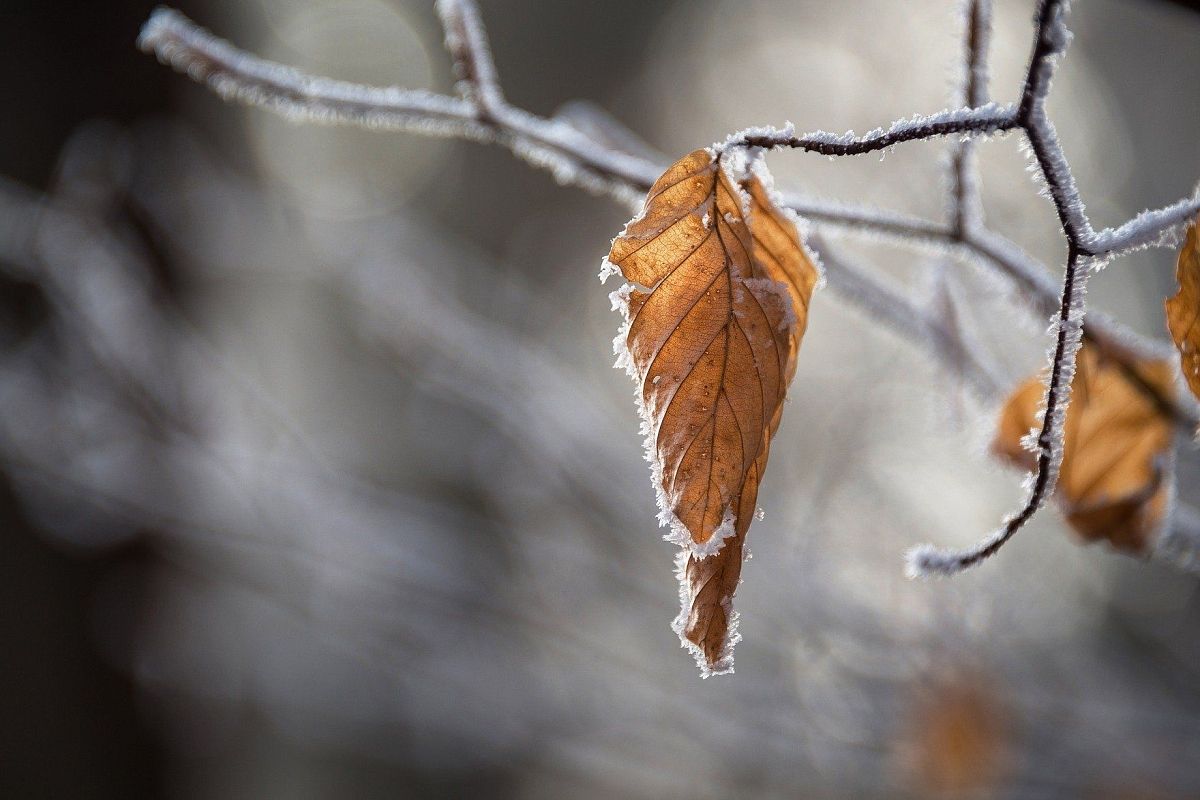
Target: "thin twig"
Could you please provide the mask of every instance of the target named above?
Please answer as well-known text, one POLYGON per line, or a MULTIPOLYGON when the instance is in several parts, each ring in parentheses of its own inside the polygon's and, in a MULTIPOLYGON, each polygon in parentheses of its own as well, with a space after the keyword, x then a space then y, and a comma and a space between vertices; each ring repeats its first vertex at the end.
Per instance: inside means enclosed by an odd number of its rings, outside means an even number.
POLYGON ((1043 403, 1043 419, 1036 442, 1037 459, 1027 499, 1019 510, 1007 518, 1000 529, 975 546, 964 550, 942 550, 926 544, 911 549, 907 558, 909 576, 950 575, 980 563, 999 551, 1035 514, 1055 490, 1064 449, 1063 436, 1066 411, 1070 399, 1077 352, 1082 342, 1086 286, 1091 267, 1080 262, 1080 238, 1092 235, 1072 175, 1043 107, 1058 59, 1071 39, 1063 21, 1066 0, 1040 0, 1035 21, 1035 39, 1018 115, 1059 217, 1069 253, 1054 331, 1055 339, 1043 403))
POLYGON ((451 133, 459 137, 486 140, 491 137, 489 128, 477 120, 474 106, 466 100, 425 91, 392 87, 372 87, 315 76, 287 66, 254 57, 203 30, 175 10, 160 8, 153 13, 139 35, 139 48, 154 53, 165 64, 206 85, 225 99, 268 108, 289 118, 311 122, 348 124, 369 128, 451 133))
POLYGON ((1016 105, 986 104, 978 107, 966 107, 894 122, 888 129, 877 129, 863 136, 856 136, 852 131, 840 135, 819 131, 798 136, 788 131, 776 131, 769 129, 748 129, 733 136, 726 143, 727 147, 757 147, 767 149, 790 148, 832 156, 852 156, 883 150, 905 142, 925 140, 954 135, 971 136, 1004 132, 1019 127, 1016 105))
MULTIPOLYGON (((537 117, 507 104, 500 95, 489 95, 489 113, 482 113, 474 100, 396 87, 370 87, 309 75, 293 68, 250 55, 205 30, 174 10, 161 8, 155 11, 142 29, 138 47, 157 56, 159 60, 211 89, 225 99, 272 110, 292 120, 326 124, 338 124, 499 143, 535 166, 550 170, 561 181, 613 196, 631 206, 660 173, 658 164, 601 147, 565 122, 537 117)), ((472 36, 456 40, 464 46, 472 44, 472 36)), ((485 63, 480 55, 472 63, 485 63)), ((447 7, 464 7, 463 1, 447 7)))
MULTIPOLYGON (((1010 240, 982 226, 972 227, 960 237, 948 226, 908 215, 854 204, 784 195, 786 203, 804 218, 823 225, 825 230, 845 229, 866 231, 909 244, 924 242, 932 250, 947 250, 960 259, 986 262, 1016 285, 1028 302, 1024 307, 1042 319, 1057 312, 1060 298, 1059 288, 1044 266, 1010 240)), ((1193 409, 1181 406, 1177 401, 1141 380, 1135 367, 1142 360, 1174 357, 1170 343, 1138 335, 1107 315, 1093 310, 1089 312, 1083 338, 1114 362, 1184 431, 1194 431, 1200 423, 1200 418, 1193 409)))
POLYGON ((1095 234, 1089 244, 1090 251, 1112 258, 1136 249, 1147 247, 1168 245, 1172 243, 1171 234, 1183 226, 1191 223, 1200 212, 1200 198, 1189 197, 1155 210, 1145 210, 1132 219, 1114 228, 1106 228, 1095 234))
POLYGON ((1091 247, 1095 234, 1084 212, 1084 206, 1053 125, 1046 114, 1044 105, 1058 59, 1070 39, 1063 22, 1064 0, 1041 0, 1037 19, 1038 33, 1019 112, 1021 124, 1059 218, 1065 237, 1082 255, 1094 255, 1091 247))
MULTIPOLYGON (((968 0, 965 10, 966 25, 963 84, 960 101, 964 106, 979 107, 988 101, 988 76, 987 61, 991 29, 991 0, 968 0)), ((977 227, 983 220, 976 169, 973 140, 965 139, 953 147, 951 155, 951 229, 960 240, 968 230, 977 227)))

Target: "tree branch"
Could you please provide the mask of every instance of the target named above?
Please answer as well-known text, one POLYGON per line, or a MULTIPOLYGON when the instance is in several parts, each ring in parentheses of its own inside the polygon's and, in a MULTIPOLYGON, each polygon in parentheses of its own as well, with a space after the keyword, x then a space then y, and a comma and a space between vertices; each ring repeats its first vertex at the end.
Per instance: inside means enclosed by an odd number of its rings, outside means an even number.
MULTIPOLYGON (((246 54, 170 9, 158 9, 144 27, 138 45, 173 68, 206 85, 226 99, 267 108, 292 119, 462 138, 500 144, 536 167, 550 170, 560 182, 607 194, 635 207, 664 167, 658 162, 622 151, 580 131, 565 120, 541 118, 510 106, 503 98, 479 17, 468 0, 449 0, 439 5, 465 99, 416 90, 368 87, 317 77, 246 54)), ((988 261, 1033 297, 1046 314, 1057 305, 1058 293, 1047 271, 1005 239, 981 229, 963 235, 946 226, 891 212, 788 196, 784 200, 801 215, 819 223, 889 235, 908 244, 936 248, 948 246, 988 261)), ((1111 235, 1113 250, 1156 243, 1169 230, 1188 221, 1186 200, 1163 211, 1144 215, 1111 235)), ((1128 362, 1127 347, 1116 346, 1116 342, 1136 342, 1143 351, 1164 349, 1143 341, 1119 324, 1092 319, 1087 334, 1122 364, 1128 362)), ((846 142, 846 138, 818 131, 798 138, 824 148, 822 141, 849 147, 878 149, 885 132, 846 142)), ((1196 427, 1194 416, 1180 414, 1181 425, 1196 427)), ((895 126, 911 135, 913 121, 902 121, 895 126)), ((946 124, 948 113, 923 120, 946 124)))
POLYGON ((907 555, 908 574, 912 577, 953 574, 980 563, 996 553, 1032 518, 1054 492, 1063 454, 1064 423, 1076 365, 1076 355, 1082 342, 1086 284, 1092 269, 1080 263, 1081 240, 1094 235, 1086 218, 1073 177, 1044 108, 1055 67, 1071 38, 1064 22, 1066 0, 1040 0, 1035 21, 1034 44, 1018 114, 1019 124, 1024 130, 1058 215, 1069 252, 1054 330, 1055 339, 1043 403, 1043 419, 1036 443, 1037 460, 1027 499, 1019 510, 1008 517, 997 531, 973 547, 960 551, 939 549, 929 545, 916 546, 907 555))
MULTIPOLYGON (((511 106, 503 98, 478 14, 467 0, 449 0, 438 7, 444 18, 451 22, 446 34, 467 98, 458 98, 422 90, 366 86, 315 76, 251 55, 212 35, 176 11, 161 7, 150 16, 139 37, 139 48, 229 100, 267 108, 293 120, 454 137, 501 144, 537 167, 550 169, 559 180, 632 202, 652 185, 664 165, 607 146, 561 120, 542 118, 511 106), (502 122, 480 113, 478 102, 485 94, 488 107, 501 110, 502 122)), ((969 128, 980 125, 1011 129, 1001 112, 1013 106, 979 106, 893 123, 888 132, 850 138, 818 131, 795 139, 808 149, 833 154, 844 144, 848 155, 869 152, 898 143, 956 133, 975 134, 988 132, 969 128), (952 121, 954 114, 979 112, 979 119, 952 121), (922 136, 912 129, 931 124, 922 136), (888 144, 878 142, 890 132, 888 144)), ((1085 225, 1080 255, 1117 255, 1135 248, 1165 244, 1171 231, 1188 223, 1200 210, 1200 198, 1193 196, 1145 213, 1117 227, 1094 233, 1085 225)), ((845 218, 822 216, 822 221, 875 229, 874 223, 852 214, 845 218)), ((885 221, 883 231, 907 238, 910 233, 885 221)), ((1038 72, 1030 89, 1048 85, 1048 78, 1038 72)), ((982 47, 977 80, 984 75, 982 47)), ((1039 63, 1051 61, 1055 50, 1039 58, 1039 63)), ((912 232, 916 241, 925 238, 919 228, 912 232)), ((1019 118, 1026 99, 1023 91, 1022 104, 1015 109, 1019 118)))
MULTIPOLYGON (((343 124, 379 130, 394 130, 501 144, 532 165, 550 170, 561 183, 567 183, 612 196, 632 206, 659 175, 659 166, 647 160, 604 148, 565 122, 542 118, 509 106, 498 93, 478 92, 476 100, 486 95, 489 111, 483 114, 474 100, 396 87, 370 87, 307 74, 293 68, 252 56, 219 39, 174 10, 161 8, 154 12, 139 35, 138 46, 175 70, 207 86, 224 99, 272 110, 291 120, 327 124, 343 124)), ((494 75, 483 64, 475 50, 472 75, 494 75)), ((444 4, 453 11, 467 5, 463 2, 444 4)), ((447 36, 455 45, 472 39, 447 36)))
MULTIPOLYGON (((1084 211, 1084 206, 1054 128, 1045 113, 1044 105, 1056 67, 1071 38, 1064 21, 1068 0, 1039 0, 1034 46, 1023 90, 1018 118, 1056 210, 1068 248, 1067 265, 1054 329, 1055 343, 1050 359, 1041 426, 1036 442, 1037 461, 1028 498, 1020 510, 1006 519, 1001 528, 976 546, 962 551, 940 550, 929 545, 917 546, 908 554, 908 571, 911 576, 950 575, 979 563, 994 554, 1023 527, 1054 492, 1063 455, 1064 426, 1078 350, 1083 341, 1087 282, 1096 265, 1083 262, 1081 257, 1094 254, 1095 233, 1084 211)), ((1121 362, 1122 371, 1141 390, 1147 393, 1171 417, 1190 422, 1172 398, 1157 394, 1127 360, 1121 362)))
MULTIPOLYGON (((985 559, 1012 537, 1053 492, 1061 454, 1062 419, 1069 397, 1077 350, 1083 337, 1084 291, 1096 257, 1111 257, 1134 248, 1163 244, 1200 209, 1200 199, 1188 198, 1096 234, 1086 215, 1080 195, 1044 105, 1057 64, 1071 37, 1064 23, 1067 0, 1039 0, 1032 54, 1018 105, 986 103, 986 60, 990 11, 988 0, 968 0, 963 108, 899 121, 861 136, 815 132, 796 137, 791 129, 751 128, 729 137, 722 147, 792 148, 834 156, 851 156, 878 151, 905 142, 955 135, 965 137, 1023 130, 1068 243, 1068 264, 1060 294, 1046 272, 1014 245, 978 224, 978 198, 971 167, 969 143, 961 143, 953 154, 953 207, 949 226, 855 206, 833 206, 792 198, 789 202, 801 214, 819 222, 881 233, 928 246, 946 245, 988 261, 1034 298, 1040 309, 1056 308, 1055 342, 1048 375, 1044 422, 1038 440, 1038 466, 1027 503, 993 536, 967 553, 947 554, 925 547, 909 563, 936 572, 951 572, 985 559)), ((470 0, 438 0, 462 98, 415 90, 366 87, 313 76, 245 54, 170 10, 160 9, 149 19, 138 42, 142 49, 229 99, 270 108, 294 119, 349 124, 497 142, 533 165, 551 170, 558 180, 635 203, 661 172, 661 164, 606 146, 563 120, 541 118, 505 102, 478 14, 470 0)), ((1133 376, 1136 360, 1162 346, 1145 343, 1109 320, 1090 319, 1086 335, 1133 376)), ((1195 427, 1195 417, 1143 384, 1144 388, 1183 425, 1195 427)), ((863 282, 848 278, 841 285, 863 303, 863 282)))
MULTIPOLYGON (((930 357, 934 364, 946 368, 957 366, 968 387, 981 402, 994 403, 1003 396, 1005 385, 971 349, 964 347, 960 337, 940 318, 933 315, 916 303, 898 286, 867 269, 831 252, 819 235, 811 234, 808 241, 811 247, 820 254, 828 285, 871 321, 880 323, 930 357)), ((1057 465, 1048 464, 1040 488, 1034 483, 1025 506, 991 537, 966 553, 939 550, 926 545, 915 548, 908 555, 910 575, 951 574, 985 559, 1001 547, 1032 515, 1052 494, 1051 475, 1057 472, 1057 465)), ((1188 504, 1177 504, 1150 557, 1190 572, 1200 573, 1200 512, 1188 504)), ((1066 421, 1061 391, 1056 391, 1056 413, 1044 416, 1039 443, 1054 431, 1047 431, 1046 421, 1058 416, 1059 427, 1066 421)), ((1069 386, 1065 373, 1060 373, 1059 384, 1069 386)), ((1070 343, 1057 337, 1055 355, 1060 342, 1065 349, 1070 343)), ((1061 453, 1051 453, 1049 458, 1061 460, 1061 453)), ((1063 358, 1055 358, 1056 363, 1064 364, 1063 358)), ((1087 271, 1087 265, 1080 265, 1080 271, 1087 271)))
POLYGON ((348 124, 367 128, 444 134, 485 141, 491 138, 491 129, 477 120, 474 105, 462 99, 414 89, 372 87, 311 75, 290 67, 251 56, 204 30, 173 9, 158 8, 143 27, 137 43, 143 51, 152 52, 165 64, 212 89, 224 99, 270 109, 292 120, 330 124, 348 124))
POLYGON ((1094 235, 1089 245, 1092 252, 1112 258, 1137 249, 1174 244, 1172 234, 1182 226, 1190 224, 1200 212, 1200 198, 1192 196, 1155 210, 1146 210, 1116 228, 1106 228, 1094 235))

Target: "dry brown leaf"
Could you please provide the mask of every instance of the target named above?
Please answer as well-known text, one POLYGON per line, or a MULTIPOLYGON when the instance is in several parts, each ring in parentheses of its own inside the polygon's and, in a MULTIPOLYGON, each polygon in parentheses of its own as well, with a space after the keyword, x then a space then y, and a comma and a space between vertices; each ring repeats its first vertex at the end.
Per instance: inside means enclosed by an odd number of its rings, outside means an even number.
MULTIPOLYGON (((1080 350, 1064 431, 1064 452, 1056 495, 1070 525, 1087 541, 1106 540, 1119 549, 1135 553, 1145 553, 1162 528, 1173 491, 1173 477, 1170 464, 1173 429, 1172 420, 1126 374, 1117 363, 1105 360, 1086 344, 1080 350)), ((1039 378, 1030 378, 1011 395, 1002 410, 992 451, 1014 464, 1033 470, 1036 456, 1022 446, 1022 440, 1037 423, 1045 386, 1039 378)), ((1143 361, 1137 368, 1142 381, 1170 398, 1175 388, 1172 365, 1164 361, 1143 361)))
POLYGON ((706 675, 730 670, 737 633, 731 602, 739 580, 745 534, 754 515, 757 493, 807 320, 807 306, 820 274, 804 250, 794 220, 773 202, 763 174, 753 169, 738 184, 711 149, 693 151, 668 169, 650 191, 642 213, 614 240, 605 271, 618 271, 630 282, 613 294, 614 307, 624 312, 626 321, 614 344, 620 360, 638 384, 637 394, 662 524, 671 528, 667 538, 684 547, 679 566, 683 609, 674 626, 706 675))
POLYGON ((1168 328, 1179 351, 1182 372, 1193 394, 1200 400, 1200 243, 1197 236, 1197 224, 1193 224, 1188 230, 1186 240, 1179 254, 1177 265, 1177 278, 1180 288, 1176 295, 1166 300, 1164 304, 1168 328))

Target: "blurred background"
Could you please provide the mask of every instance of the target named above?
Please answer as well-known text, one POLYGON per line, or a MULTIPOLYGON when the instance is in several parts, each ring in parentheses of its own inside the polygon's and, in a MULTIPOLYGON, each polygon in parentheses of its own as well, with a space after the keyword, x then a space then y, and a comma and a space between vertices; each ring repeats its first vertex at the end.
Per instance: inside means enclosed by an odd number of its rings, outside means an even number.
MULTIPOLYGON (((702 681, 668 625, 678 609, 670 546, 661 541, 627 378, 610 368, 617 318, 594 275, 628 210, 556 183, 497 148, 417 136, 291 125, 265 112, 227 105, 133 47, 151 2, 43 3, 6 0, 0 18, 0 448, 0 796, 17 798, 802 797, 1190 798, 1200 796, 1200 605, 1194 577, 1076 543, 1055 513, 1045 513, 991 564, 951 581, 908 582, 901 554, 918 541, 965 545, 993 527, 1021 498, 1019 478, 984 455, 994 409, 967 396, 964 382, 826 292, 819 294, 749 541, 736 675, 702 681)), ((483 0, 482 9, 508 98, 531 111, 597 121, 610 114, 663 154, 678 155, 752 123, 858 131, 949 104, 962 42, 957 2, 483 0)), ((1200 14, 1183 2, 1087 0, 1071 12, 1075 38, 1049 105, 1097 227, 1190 193, 1200 172, 1200 14)), ((450 70, 431 5, 393 0, 194 0, 177 6, 201 24, 257 54, 341 79, 451 91, 450 70)), ((1008 382, 1039 368, 1045 328, 981 271, 879 242, 847 241, 843 248, 931 302, 948 301, 1008 382)), ((771 157, 778 184, 823 197, 873 203, 935 218, 944 212, 944 141, 838 163, 795 152, 771 157)), ((1063 258, 1053 211, 1028 178, 1016 137, 980 148, 988 222, 1052 265, 1063 258)), ((1096 277, 1091 300, 1144 333, 1162 336, 1161 300, 1173 287, 1173 253, 1135 253, 1096 277)), ((995 13, 993 96, 1013 100, 1029 52, 1031 1, 999 0, 995 13)), ((1200 503, 1195 452, 1180 454, 1180 497, 1200 503)))

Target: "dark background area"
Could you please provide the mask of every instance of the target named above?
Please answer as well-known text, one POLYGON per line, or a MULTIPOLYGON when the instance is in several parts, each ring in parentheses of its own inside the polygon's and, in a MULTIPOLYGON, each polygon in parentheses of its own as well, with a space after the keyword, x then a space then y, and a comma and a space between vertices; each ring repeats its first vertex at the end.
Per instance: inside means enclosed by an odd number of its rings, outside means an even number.
MULTIPOLYGON (((139 541, 98 552, 80 552, 46 538, 23 517, 5 476, 0 475, 0 525, 6 542, 0 560, 0 639, 6 652, 0 664, 0 797, 134 798, 163 796, 167 752, 128 674, 114 666, 99 653, 94 635, 96 594, 113 571, 135 576, 147 575, 157 559, 154 548, 139 541)), ((135 48, 140 26, 160 3, 114 0, 70 2, 0 1, 0 93, 6 108, 0 127, 0 173, 39 189, 49 185, 64 141, 84 122, 99 118, 127 124, 173 111, 182 96, 205 94, 135 48)), ((638 36, 619 30, 618 2, 534 2, 481 2, 500 50, 536 35, 545 62, 512 63, 505 80, 519 102, 553 104, 553 98, 521 95, 522 69, 535 87, 547 65, 580 95, 598 94, 625 76, 612 59, 631 61, 641 42, 638 36), (536 11, 543 26, 534 32, 522 22, 536 11), (545 28, 563 31, 563 37, 547 43, 541 40, 545 28), (590 36, 594 46, 579 43, 590 36)), ((496 776, 397 775, 386 765, 361 763, 349 755, 346 760, 365 783, 403 785, 419 795, 468 796, 477 778, 498 793, 496 776)), ((6 325, 20 326, 37 314, 38 292, 0 277, 0 300, 6 325)), ((170 5, 203 24, 217 26, 207 3, 182 0, 170 5)), ((499 152, 475 154, 525 180, 531 173, 499 152)), ((137 595, 126 599, 131 613, 125 624, 136 625, 137 595)))
MULTIPOLYGON (((23 518, 5 477, 0 493, 0 519, 5 541, 0 559, 0 638, 5 654, 0 661, 0 797, 161 797, 164 754, 140 709, 132 682, 99 655, 92 633, 95 591, 111 569, 134 567, 153 557, 147 547, 136 544, 100 554, 72 553, 47 541, 23 518)), ((79 124, 97 116, 128 122, 169 108, 172 76, 137 51, 132 42, 155 2, 25 2, 6 0, 0 18, 0 93, 7 107, 0 128, 0 172, 40 188, 47 184, 64 141, 79 124)), ((5 280, 0 288, 7 323, 23 314, 34 297, 5 280)))

